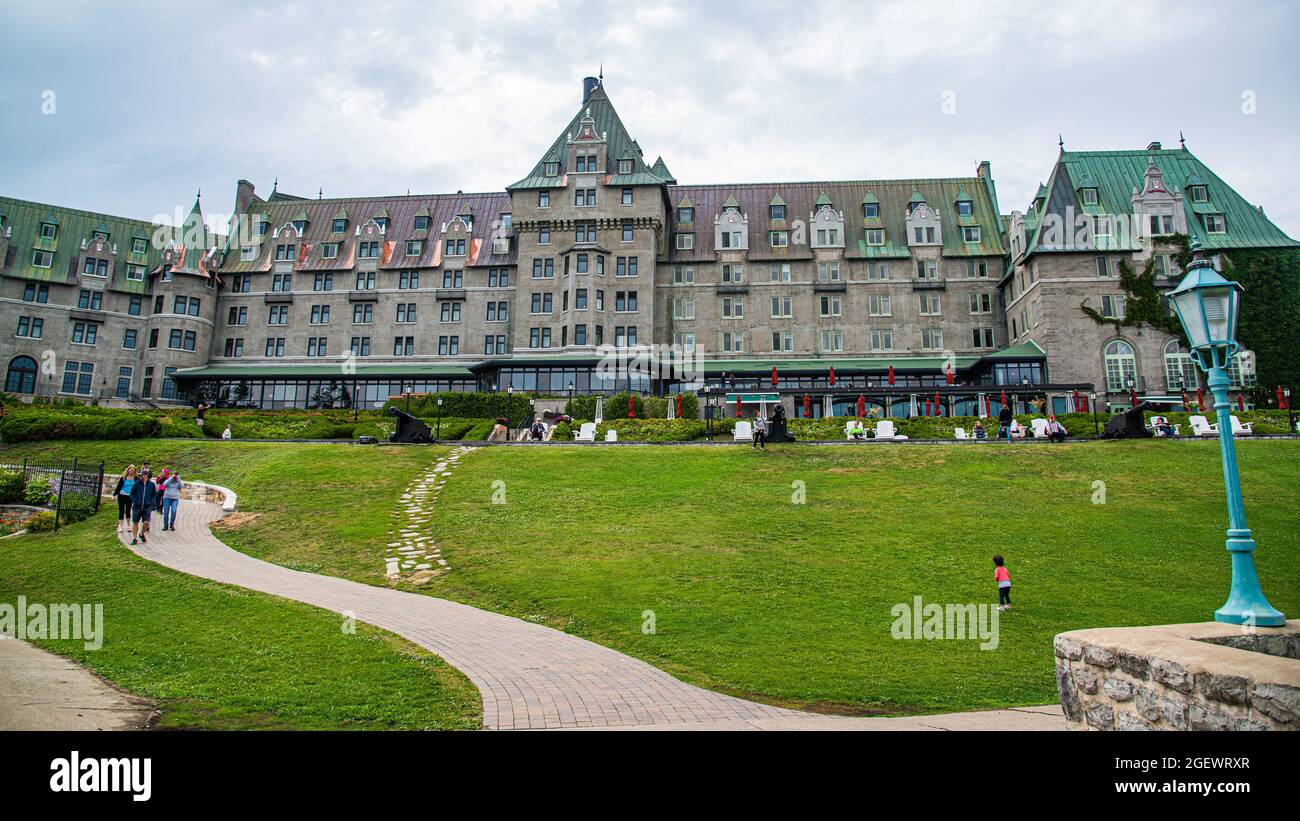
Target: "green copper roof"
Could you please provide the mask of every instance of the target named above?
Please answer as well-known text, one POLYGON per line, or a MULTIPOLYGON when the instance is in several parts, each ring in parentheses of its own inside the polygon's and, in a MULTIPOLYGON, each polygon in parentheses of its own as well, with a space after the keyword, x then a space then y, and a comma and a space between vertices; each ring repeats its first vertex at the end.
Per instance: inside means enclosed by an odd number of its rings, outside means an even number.
MULTIPOLYGON (((1300 244, 1289 237, 1189 151, 1180 149, 1062 152, 1046 187, 1044 214, 1055 214, 1063 221, 1069 208, 1078 215, 1095 209, 1083 207, 1077 191, 1084 187, 1097 187, 1101 210, 1109 214, 1131 216, 1133 190, 1142 188, 1148 163, 1153 161, 1170 192, 1182 192, 1189 237, 1198 240, 1206 250, 1254 247, 1293 247, 1300 244), (1226 233, 1206 233, 1200 214, 1219 213, 1226 218, 1226 233), (1190 181, 1206 187, 1212 208, 1193 203, 1186 188, 1190 181)), ((1081 251, 1078 247, 1055 248, 1040 244, 1046 220, 1040 219, 1029 244, 1030 253, 1061 251, 1081 251)))
POLYGON ((729 195, 723 205, 723 209, 732 208, 739 209, 740 207, 739 203, 734 195, 729 195))
POLYGON ((570 170, 564 167, 571 138, 577 136, 584 119, 590 114, 593 129, 596 135, 606 140, 607 158, 617 158, 629 153, 633 162, 633 173, 629 175, 613 175, 610 180, 610 185, 663 185, 665 180, 648 167, 606 94, 602 83, 593 88, 589 97, 527 176, 508 186, 506 190, 549 188, 560 187, 562 176, 570 170), (546 162, 558 162, 560 166, 558 176, 546 176, 545 169, 546 162))
POLYGON ((875 195, 872 191, 868 190, 864 196, 862 200, 863 203, 878 203, 879 201, 875 195))
POLYGON ((967 193, 963 187, 959 189, 958 193, 954 202, 969 202, 973 201, 971 197, 967 193))
POLYGON ((370 379, 390 376, 396 378, 431 377, 471 378, 471 373, 468 366, 447 364, 408 364, 356 365, 355 374, 343 374, 338 363, 331 365, 244 365, 238 366, 216 365, 185 369, 176 371, 175 377, 186 379, 322 378, 346 382, 353 377, 370 379))
POLYGON ((831 200, 824 190, 819 195, 814 204, 817 209, 823 206, 828 206, 832 205, 831 200))
POLYGON ((676 180, 667 167, 661 155, 656 160, 651 169, 651 173, 665 182, 671 184, 675 184, 676 180))
POLYGON ((919 190, 914 188, 909 201, 909 205, 917 204, 926 202, 925 197, 921 194, 919 190))
POLYGON ((778 192, 772 198, 769 203, 769 205, 786 205, 785 201, 778 192))

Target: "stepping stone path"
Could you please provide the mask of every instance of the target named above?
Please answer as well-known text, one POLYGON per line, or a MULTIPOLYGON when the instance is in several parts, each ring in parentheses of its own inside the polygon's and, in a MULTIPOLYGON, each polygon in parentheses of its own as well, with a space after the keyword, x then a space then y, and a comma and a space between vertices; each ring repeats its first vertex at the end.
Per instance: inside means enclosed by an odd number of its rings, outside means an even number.
POLYGON ((395 515, 396 524, 389 532, 388 553, 384 560, 386 577, 392 582, 400 581, 406 573, 405 580, 418 586, 448 572, 450 568, 440 549, 427 530, 432 517, 432 508, 447 479, 461 458, 473 452, 477 448, 460 446, 415 479, 398 500, 395 515))

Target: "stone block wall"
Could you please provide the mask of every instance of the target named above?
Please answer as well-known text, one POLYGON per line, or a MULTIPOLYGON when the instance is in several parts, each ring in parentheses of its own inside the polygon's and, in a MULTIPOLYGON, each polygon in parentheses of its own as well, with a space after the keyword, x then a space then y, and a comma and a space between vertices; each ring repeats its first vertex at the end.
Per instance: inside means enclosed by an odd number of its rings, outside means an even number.
POLYGON ((1057 686, 1063 711, 1073 730, 1300 730, 1300 621, 1290 621, 1285 628, 1258 628, 1246 633, 1239 626, 1211 623, 1075 631, 1058 635, 1055 640, 1057 686))

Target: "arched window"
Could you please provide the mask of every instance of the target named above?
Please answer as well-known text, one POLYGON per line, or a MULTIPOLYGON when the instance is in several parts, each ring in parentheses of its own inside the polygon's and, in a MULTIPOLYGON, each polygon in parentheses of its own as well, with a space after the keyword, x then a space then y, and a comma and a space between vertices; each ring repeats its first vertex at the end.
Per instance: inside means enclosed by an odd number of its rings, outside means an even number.
POLYGON ((1106 386, 1108 392, 1121 392, 1128 389, 1127 383, 1130 378, 1136 382, 1136 367, 1134 349, 1128 342, 1116 339, 1106 344, 1104 351, 1106 386))
POLYGON ((37 363, 31 356, 21 355, 11 360, 8 367, 5 385, 6 392, 17 393, 34 394, 37 372, 37 363))
POLYGON ((1167 343, 1164 349, 1164 359, 1166 378, 1166 387, 1170 391, 1194 390, 1198 385, 1197 368, 1189 352, 1181 345, 1180 341, 1175 339, 1167 343))

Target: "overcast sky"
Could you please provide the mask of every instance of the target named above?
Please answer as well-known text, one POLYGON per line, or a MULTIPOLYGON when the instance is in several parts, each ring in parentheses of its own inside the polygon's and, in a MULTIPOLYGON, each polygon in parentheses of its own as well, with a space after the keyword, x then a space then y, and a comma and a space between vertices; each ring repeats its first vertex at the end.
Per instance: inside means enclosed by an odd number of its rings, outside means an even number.
POLYGON ((1004 212, 1024 207, 1056 158, 1058 132, 1069 149, 1135 149, 1155 140, 1177 147, 1180 128, 1191 150, 1293 237, 1300 237, 1296 158, 1300 156, 1299 5, 1285 2, 1225 3, 1151 0, 1060 4, 995 2, 591 3, 544 0, 444 2, 223 2, 219 4, 0 2, 0 194, 144 219, 189 207, 201 187, 206 213, 224 218, 232 206, 236 179, 247 178, 266 196, 278 176, 281 190, 307 197, 498 190, 526 173, 580 105, 581 78, 604 66, 606 91, 650 161, 660 153, 682 183, 971 175, 979 160, 990 159, 1004 212))

